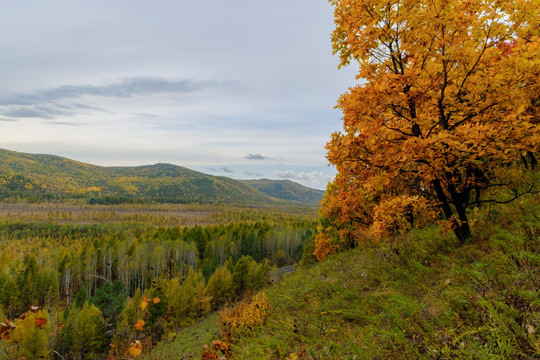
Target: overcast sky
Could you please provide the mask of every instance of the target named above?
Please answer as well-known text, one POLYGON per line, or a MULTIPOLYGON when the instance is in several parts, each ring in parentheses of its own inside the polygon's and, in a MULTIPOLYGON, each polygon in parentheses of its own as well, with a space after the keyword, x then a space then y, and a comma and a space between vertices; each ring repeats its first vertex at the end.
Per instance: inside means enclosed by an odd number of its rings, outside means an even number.
POLYGON ((341 129, 340 112, 334 109, 338 96, 355 83, 353 68, 337 70, 338 58, 332 55, 330 34, 333 29, 332 7, 324 0, 224 0, 188 1, 95 0, 89 1, 68 0, 26 1, 3 1, 0 16, 0 148, 24 152, 54 154, 97 165, 140 165, 164 162, 183 166, 210 174, 242 179, 255 178, 290 179, 311 187, 324 188, 336 172, 326 163, 324 146, 333 132, 341 129))

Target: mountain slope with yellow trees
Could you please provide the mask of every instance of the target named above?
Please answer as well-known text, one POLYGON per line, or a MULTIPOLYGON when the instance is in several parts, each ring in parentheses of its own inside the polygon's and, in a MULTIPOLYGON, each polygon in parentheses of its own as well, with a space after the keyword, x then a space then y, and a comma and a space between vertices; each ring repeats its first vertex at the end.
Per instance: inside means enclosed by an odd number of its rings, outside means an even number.
MULTIPOLYGON (((28 154, 0 149, 0 199, 10 201, 24 200, 29 201, 60 201, 68 199, 81 199, 88 203, 107 204, 143 202, 179 203, 272 204, 283 203, 282 199, 269 196, 243 182, 226 177, 213 176, 171 164, 160 164, 131 167, 106 167, 91 165, 52 155, 28 154)), ((303 199, 301 195, 294 199, 298 203, 313 203, 311 198, 303 199)))

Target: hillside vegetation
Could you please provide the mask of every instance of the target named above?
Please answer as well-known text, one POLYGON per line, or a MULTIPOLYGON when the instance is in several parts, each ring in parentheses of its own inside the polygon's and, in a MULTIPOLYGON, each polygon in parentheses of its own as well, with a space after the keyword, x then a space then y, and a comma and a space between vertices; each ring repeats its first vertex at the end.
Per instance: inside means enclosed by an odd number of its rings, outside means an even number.
POLYGON ((316 231, 316 214, 313 208, 225 208, 207 205, 156 205, 152 207, 138 205, 96 206, 104 212, 86 213, 72 213, 70 208, 57 207, 53 204, 22 204, 21 211, 28 211, 27 215, 14 214, 0 217, 0 360, 39 359, 126 359, 125 353, 133 341, 143 342, 145 353, 163 338, 169 338, 181 329, 198 321, 211 311, 220 308, 224 303, 239 300, 248 292, 261 287, 275 268, 292 264, 301 260, 304 248, 316 231), (187 226, 174 223, 175 211, 193 211, 198 214, 193 220, 203 225, 187 226))
MULTIPOLYGON (((449 231, 442 233, 440 228, 434 225, 382 241, 377 240, 329 257, 326 261, 302 268, 266 289, 271 306, 271 314, 265 325, 253 330, 247 330, 231 340, 232 359, 528 359, 540 358, 540 299, 538 292, 540 285, 540 203, 537 195, 512 204, 484 209, 474 214, 476 240, 461 246, 455 235, 449 231)), ((184 359, 201 357, 201 346, 221 336, 216 315, 177 334, 175 340, 157 347, 147 359, 184 359)), ((315 261, 306 248, 304 263, 315 261)))
POLYGON ((228 204, 279 204, 286 200, 294 200, 298 203, 314 204, 311 193, 318 191, 305 188, 299 185, 295 186, 288 184, 289 190, 286 197, 280 197, 279 193, 268 195, 240 181, 225 177, 216 177, 171 164, 160 164, 131 167, 104 167, 91 165, 52 155, 28 154, 0 149, 0 200, 7 201, 25 200, 30 201, 64 201, 68 199, 81 199, 92 204, 112 204, 142 202, 175 203, 228 204))
POLYGON ((300 202, 316 205, 321 201, 324 195, 324 191, 308 188, 289 180, 276 180, 260 179, 258 180, 242 180, 242 182, 270 196, 275 198, 300 202))

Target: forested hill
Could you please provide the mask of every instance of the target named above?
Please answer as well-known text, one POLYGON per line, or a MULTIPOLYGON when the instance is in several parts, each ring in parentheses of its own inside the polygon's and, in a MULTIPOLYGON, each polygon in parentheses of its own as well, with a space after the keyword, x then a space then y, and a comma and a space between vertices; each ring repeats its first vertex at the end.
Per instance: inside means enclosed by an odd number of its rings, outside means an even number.
MULTIPOLYGON (((225 177, 216 177, 171 164, 160 164, 131 167, 106 167, 91 165, 52 155, 29 154, 0 149, 0 200, 57 201, 69 199, 80 199, 93 203, 120 203, 143 202, 186 203, 261 204, 275 204, 284 201, 265 194, 243 182, 225 177)), ((299 198, 294 200, 312 204, 311 197, 305 201, 299 198)))
POLYGON ((286 200, 297 201, 314 205, 317 205, 322 199, 325 191, 308 188, 292 181, 288 180, 275 180, 261 179, 259 180, 242 180, 242 182, 253 187, 258 190, 272 197, 286 200))

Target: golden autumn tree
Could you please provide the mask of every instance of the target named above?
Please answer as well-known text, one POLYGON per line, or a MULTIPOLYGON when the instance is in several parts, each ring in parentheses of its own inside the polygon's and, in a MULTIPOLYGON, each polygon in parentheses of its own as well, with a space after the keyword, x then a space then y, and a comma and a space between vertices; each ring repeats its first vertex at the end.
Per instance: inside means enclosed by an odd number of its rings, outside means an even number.
POLYGON ((462 243, 472 236, 466 209, 488 202, 507 202, 536 189, 535 170, 540 141, 538 108, 540 103, 538 77, 540 73, 539 20, 540 1, 536 0, 329 0, 334 7, 336 29, 332 36, 334 51, 340 55, 340 66, 358 63, 360 84, 349 89, 339 100, 338 105, 343 114, 343 132, 334 133, 327 147, 327 157, 339 172, 328 188, 321 210, 323 221, 317 240, 316 254, 321 258, 344 243, 355 243, 366 230, 382 233, 409 228, 436 215, 444 217, 462 243))

